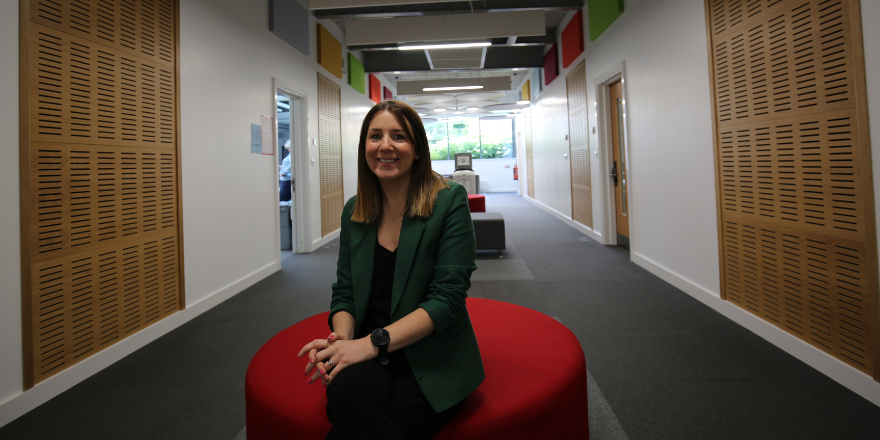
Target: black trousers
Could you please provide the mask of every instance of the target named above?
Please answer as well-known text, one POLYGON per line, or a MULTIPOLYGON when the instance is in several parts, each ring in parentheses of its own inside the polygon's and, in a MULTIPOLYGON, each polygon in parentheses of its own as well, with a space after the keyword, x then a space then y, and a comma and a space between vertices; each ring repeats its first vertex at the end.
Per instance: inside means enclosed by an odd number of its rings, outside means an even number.
POLYGON ((390 353, 391 363, 383 367, 376 359, 348 367, 339 373, 327 388, 327 416, 333 427, 324 439, 431 439, 456 415, 463 402, 441 413, 436 413, 423 394, 403 352, 390 353))
POLYGON ((292 186, 291 181, 279 180, 279 199, 283 202, 292 200, 292 186))

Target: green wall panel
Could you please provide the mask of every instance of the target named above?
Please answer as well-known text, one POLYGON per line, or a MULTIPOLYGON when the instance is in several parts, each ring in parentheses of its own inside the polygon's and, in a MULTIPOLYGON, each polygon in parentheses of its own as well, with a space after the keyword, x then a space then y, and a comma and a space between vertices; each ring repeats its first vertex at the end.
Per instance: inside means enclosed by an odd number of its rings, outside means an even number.
POLYGON ((361 93, 365 93, 365 72, 363 64, 351 53, 349 51, 348 56, 349 75, 348 84, 361 93))
POLYGON ((624 12, 624 0, 587 0, 587 6, 590 42, 595 40, 624 12))

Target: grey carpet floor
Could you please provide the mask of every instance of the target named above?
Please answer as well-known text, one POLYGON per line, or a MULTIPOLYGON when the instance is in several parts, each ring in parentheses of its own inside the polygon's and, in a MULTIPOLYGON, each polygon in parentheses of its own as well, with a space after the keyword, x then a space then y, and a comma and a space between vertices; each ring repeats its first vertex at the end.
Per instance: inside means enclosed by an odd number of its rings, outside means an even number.
MULTIPOLYGON (((513 194, 489 194, 486 208, 505 214, 509 249, 500 263, 495 253, 480 253, 470 295, 517 303, 557 318, 574 332, 584 348, 589 373, 591 438, 606 439, 880 439, 880 409, 629 261, 627 251, 600 245, 513 194)), ((337 247, 332 244, 311 254, 295 255, 283 260, 283 269, 0 429, 0 439, 207 439, 230 440, 245 435, 244 394, 243 381, 248 362, 264 342, 289 325, 327 309, 337 247)))

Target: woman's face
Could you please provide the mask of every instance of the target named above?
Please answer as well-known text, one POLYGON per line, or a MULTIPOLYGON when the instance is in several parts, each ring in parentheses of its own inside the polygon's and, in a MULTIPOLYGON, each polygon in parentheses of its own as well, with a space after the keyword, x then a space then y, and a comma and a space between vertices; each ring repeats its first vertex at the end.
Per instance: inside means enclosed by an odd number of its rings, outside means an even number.
POLYGON ((365 144, 365 153, 367 164, 381 182, 396 183, 408 183, 411 175, 415 152, 413 142, 407 135, 395 116, 386 110, 376 114, 370 123, 365 144))

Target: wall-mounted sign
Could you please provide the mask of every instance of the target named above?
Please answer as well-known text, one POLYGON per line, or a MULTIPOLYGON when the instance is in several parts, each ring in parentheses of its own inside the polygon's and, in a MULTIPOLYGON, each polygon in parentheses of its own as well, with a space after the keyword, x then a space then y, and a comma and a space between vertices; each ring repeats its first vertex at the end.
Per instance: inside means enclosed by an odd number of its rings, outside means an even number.
POLYGON ((261 116, 261 123, 260 127, 261 135, 261 144, 262 148, 261 153, 265 155, 274 155, 275 146, 274 125, 274 119, 270 117, 261 116))
POLYGON ((261 126, 258 124, 251 124, 251 153, 258 154, 262 154, 261 139, 261 126))

